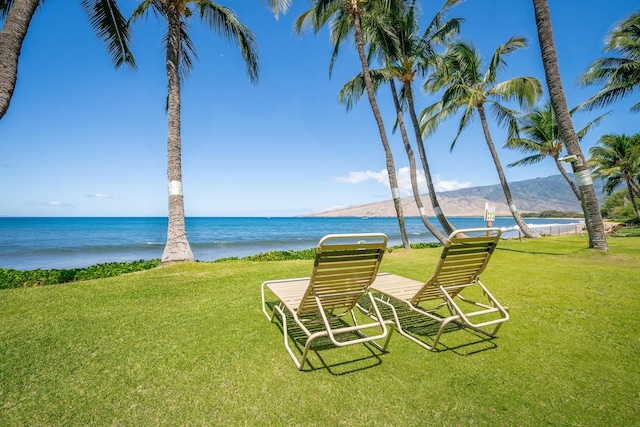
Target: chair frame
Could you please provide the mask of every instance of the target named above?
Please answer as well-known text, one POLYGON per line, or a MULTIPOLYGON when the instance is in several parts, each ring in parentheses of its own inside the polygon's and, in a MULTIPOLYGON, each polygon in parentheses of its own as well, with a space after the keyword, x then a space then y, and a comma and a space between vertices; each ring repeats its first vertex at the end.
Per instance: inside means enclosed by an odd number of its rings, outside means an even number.
POLYGON ((381 233, 366 233, 362 234, 331 234, 324 237, 319 242, 311 276, 303 278, 264 281, 261 287, 262 309, 269 322, 273 322, 278 314, 282 322, 284 347, 299 370, 303 369, 313 342, 320 337, 327 337, 334 346, 340 347, 368 342, 379 350, 386 351, 394 328, 393 321, 383 319, 370 290, 371 283, 375 280, 387 242, 387 236, 381 233), (289 312, 294 321, 307 336, 301 358, 297 357, 289 343, 287 312, 289 312), (358 324, 354 310, 358 305, 358 301, 366 295, 369 299, 374 312, 368 314, 375 322, 358 324), (351 314, 353 325, 338 328, 332 327, 331 322, 346 315, 351 314), (266 288, 279 299, 272 310, 268 310, 265 295, 266 288), (371 336, 365 335, 362 330, 379 327, 381 333, 371 336), (353 333, 357 334, 357 339, 338 340, 338 336, 353 333), (317 332, 311 332, 309 328, 313 324, 324 328, 317 332), (357 243, 333 243, 346 239, 357 243), (382 345, 374 341, 380 339, 386 339, 382 345), (373 238, 377 243, 366 243, 373 238))
POLYGON ((617 223, 610 226, 610 227, 605 230, 605 235, 608 236, 613 236, 622 237, 626 236, 624 234, 619 232, 624 226, 624 224, 622 223, 617 223))
POLYGON ((497 228, 458 229, 449 235, 438 263, 433 274, 426 282, 422 282, 387 273, 380 273, 372 285, 375 300, 390 308, 397 331, 402 335, 428 350, 435 350, 443 332, 448 324, 452 322, 492 337, 498 332, 503 323, 509 320, 508 308, 501 305, 480 280, 479 276, 484 270, 501 235, 501 230, 497 228), (419 339, 403 329, 396 307, 392 304, 393 300, 400 302, 410 310, 440 323, 440 326, 431 345, 419 339), (488 300, 488 304, 469 299, 460 294, 464 289, 477 285, 488 300), (472 321, 473 316, 490 315, 495 313, 500 317, 476 323, 472 321), (442 301, 433 308, 426 308, 419 306, 423 301, 442 301), (456 300, 478 308, 474 311, 463 310, 456 300), (444 317, 434 314, 444 306, 449 310, 449 316, 444 317), (485 233, 486 237, 455 237, 459 234, 464 234, 485 233), (493 328, 486 329, 489 325, 493 328))

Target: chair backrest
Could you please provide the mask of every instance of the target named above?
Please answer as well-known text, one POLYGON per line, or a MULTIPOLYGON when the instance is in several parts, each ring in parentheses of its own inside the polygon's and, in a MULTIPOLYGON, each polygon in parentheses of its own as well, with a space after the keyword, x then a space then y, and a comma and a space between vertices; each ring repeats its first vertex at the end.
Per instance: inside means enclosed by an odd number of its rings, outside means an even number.
POLYGON ((612 225, 607 229, 605 230, 605 234, 613 234, 620 230, 623 226, 622 222, 617 224, 612 225))
POLYGON ((415 304, 425 300, 442 299, 443 295, 440 287, 441 285, 452 298, 466 287, 474 284, 486 266, 501 236, 501 230, 497 228, 477 228, 475 229, 462 229, 454 231, 448 238, 445 244, 439 261, 433 274, 417 294, 410 301, 415 304))
POLYGON ((318 311, 317 297, 325 310, 332 310, 343 309, 347 311, 353 308, 359 300, 369 289, 377 274, 387 243, 387 236, 381 233, 368 233, 364 234, 334 234, 325 236, 318 244, 314 265, 309 285, 297 311, 298 315, 318 311))

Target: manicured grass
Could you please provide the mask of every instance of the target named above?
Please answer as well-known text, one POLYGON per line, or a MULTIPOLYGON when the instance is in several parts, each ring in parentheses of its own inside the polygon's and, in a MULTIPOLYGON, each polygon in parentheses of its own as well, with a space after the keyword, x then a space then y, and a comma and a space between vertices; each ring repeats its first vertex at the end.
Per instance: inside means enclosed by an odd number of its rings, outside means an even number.
MULTIPOLYGON (((235 261, 173 265, 117 277, 60 285, 0 291, 0 425, 311 425, 396 425, 401 426, 454 425, 638 425, 640 421, 640 339, 638 314, 640 310, 640 235, 610 238, 609 254, 586 249, 586 236, 565 236, 501 242, 482 280, 510 310, 511 317, 494 340, 461 329, 444 334, 439 352, 428 352, 397 334, 385 355, 364 345, 320 350, 309 356, 313 369, 299 373, 284 350, 279 323, 268 323, 260 308, 260 285, 264 280, 306 276, 312 268, 309 260, 269 262, 235 261)), ((431 273, 441 249, 397 250, 385 255, 382 270, 423 280, 431 273)))

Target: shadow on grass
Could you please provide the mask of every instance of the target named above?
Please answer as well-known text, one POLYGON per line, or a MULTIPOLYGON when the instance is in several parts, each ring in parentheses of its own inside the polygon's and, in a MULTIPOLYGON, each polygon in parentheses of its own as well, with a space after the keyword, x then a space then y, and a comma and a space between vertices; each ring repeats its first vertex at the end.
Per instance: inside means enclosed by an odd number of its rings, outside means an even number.
MULTIPOLYGON (((495 341, 496 337, 488 336, 475 331, 455 322, 450 322, 444 329, 437 346, 432 352, 436 353, 440 352, 449 351, 462 356, 467 356, 478 353, 497 348, 495 341)), ((431 346, 434 338, 438 333, 441 323, 435 320, 429 318, 409 309, 404 303, 392 300, 391 302, 396 310, 397 315, 403 330, 417 339, 431 346)), ((383 304, 379 304, 379 308, 384 319, 393 319, 393 315, 391 309, 383 304)))
MULTIPOLYGON (((303 371, 307 372, 325 369, 331 374, 337 376, 345 375, 373 368, 383 363, 380 355, 387 353, 374 348, 370 343, 357 344, 346 347, 338 347, 333 344, 328 337, 320 337, 313 340, 303 371)), ((308 337, 293 319, 288 310, 284 309, 287 316, 287 329, 289 341, 301 356, 304 350, 305 344, 308 337)), ((325 329, 318 315, 317 321, 306 326, 312 334, 316 332, 324 331, 325 329)), ((360 338, 358 334, 354 332, 341 334, 335 337, 339 342, 343 342, 360 338)), ((351 324, 340 318, 331 320, 330 324, 333 329, 351 326, 351 324)), ((281 333, 284 334, 281 318, 277 315, 273 322, 277 325, 281 333)), ((272 310, 277 303, 278 302, 267 302, 267 306, 272 310)))
POLYGON ((583 249, 552 252, 545 251, 525 250, 521 250, 509 248, 500 247, 496 247, 495 251, 500 251, 520 253, 526 254, 537 255, 565 256, 570 254, 574 254, 578 253, 583 249))

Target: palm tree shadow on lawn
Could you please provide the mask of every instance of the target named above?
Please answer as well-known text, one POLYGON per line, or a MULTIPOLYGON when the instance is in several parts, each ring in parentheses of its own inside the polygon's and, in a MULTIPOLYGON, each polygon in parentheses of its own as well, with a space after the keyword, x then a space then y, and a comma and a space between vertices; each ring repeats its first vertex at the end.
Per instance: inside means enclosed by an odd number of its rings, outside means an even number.
MULTIPOLYGON (((330 373, 337 376, 349 374, 372 368, 381 364, 382 360, 380 356, 386 353, 375 348, 369 343, 358 344, 349 346, 343 348, 335 346, 328 337, 320 337, 315 339, 309 350, 309 356, 306 361, 304 371, 308 372, 325 369, 330 373)), ((296 323, 288 310, 284 309, 287 316, 287 334, 289 340, 301 355, 308 337, 296 323)), ((361 337, 354 332, 339 335, 335 338, 342 342, 359 338, 361 337)), ((330 322, 333 329, 352 325, 341 318, 330 322)), ((325 330, 323 323, 316 323, 306 326, 311 333, 325 330)), ((276 320, 271 323, 275 323, 282 334, 284 334, 281 318, 276 314, 276 320)), ((267 306, 271 309, 279 302, 267 302, 267 306)), ((277 342, 287 354, 281 341, 277 342)))
POLYGON ((568 251, 548 252, 539 251, 525 250, 511 249, 513 248, 496 247, 495 251, 501 251, 521 253, 525 254, 538 255, 564 256, 572 254, 576 254, 580 252, 583 248, 568 251))

